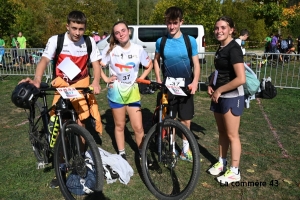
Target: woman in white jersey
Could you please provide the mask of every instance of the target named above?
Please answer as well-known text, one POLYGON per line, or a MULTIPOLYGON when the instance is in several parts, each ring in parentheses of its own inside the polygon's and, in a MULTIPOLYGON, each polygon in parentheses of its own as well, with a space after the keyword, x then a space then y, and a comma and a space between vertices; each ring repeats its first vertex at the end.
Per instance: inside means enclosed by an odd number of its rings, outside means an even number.
POLYGON ((101 75, 103 79, 108 85, 108 92, 107 96, 109 105, 112 110, 115 126, 114 132, 118 149, 118 153, 126 160, 125 147, 124 131, 126 120, 126 111, 129 116, 132 128, 133 128, 137 145, 140 153, 142 146, 142 140, 144 136, 144 131, 142 123, 142 116, 139 90, 138 85, 135 81, 138 77, 139 65, 141 64, 146 68, 139 78, 143 79, 148 75, 152 68, 152 61, 142 46, 130 42, 130 31, 127 24, 123 21, 119 21, 114 24, 111 32, 110 45, 105 48, 102 52, 102 56, 101 65, 104 66, 110 64, 109 71, 110 77, 107 77, 102 70, 101 75))

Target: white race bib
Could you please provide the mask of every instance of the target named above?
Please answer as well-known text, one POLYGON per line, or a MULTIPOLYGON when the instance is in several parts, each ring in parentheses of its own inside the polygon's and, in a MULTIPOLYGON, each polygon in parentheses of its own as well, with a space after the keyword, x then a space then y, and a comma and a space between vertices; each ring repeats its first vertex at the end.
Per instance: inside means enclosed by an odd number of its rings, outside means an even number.
POLYGON ((166 80, 166 85, 171 85, 181 87, 185 87, 185 78, 179 78, 167 77, 166 80))

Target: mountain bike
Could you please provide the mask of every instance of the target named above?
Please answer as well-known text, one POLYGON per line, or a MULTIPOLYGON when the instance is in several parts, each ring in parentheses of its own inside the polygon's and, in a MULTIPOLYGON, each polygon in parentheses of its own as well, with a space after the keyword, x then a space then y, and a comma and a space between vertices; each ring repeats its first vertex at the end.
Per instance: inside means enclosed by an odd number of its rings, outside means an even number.
MULTIPOLYGON (((29 125, 29 137, 33 150, 35 156, 37 160, 37 168, 43 168, 52 162, 61 192, 66 199, 82 199, 86 198, 86 195, 77 195, 70 191, 66 184, 68 176, 71 174, 77 174, 82 178, 87 177, 88 171, 86 163, 85 152, 89 152, 92 157, 93 163, 93 167, 95 174, 95 185, 93 189, 94 195, 101 192, 103 188, 103 170, 101 157, 96 142, 90 133, 84 128, 76 123, 78 118, 76 112, 69 99, 60 98, 56 104, 48 108, 47 99, 47 95, 54 95, 55 88, 49 87, 47 83, 41 83, 39 94, 36 95, 37 100, 32 105, 28 115, 29 125), (58 133, 55 137, 54 133, 50 134, 48 127, 50 117, 49 113, 53 108, 57 117, 57 121, 59 125, 58 133)), ((74 88, 82 94, 92 93, 92 90, 88 87, 84 87, 80 88, 74 88)))
POLYGON ((185 199, 192 193, 197 184, 200 173, 200 154, 197 142, 192 132, 178 120, 172 118, 172 106, 168 104, 167 85, 147 80, 136 79, 137 82, 147 84, 155 91, 159 87, 161 90, 162 96, 160 99, 159 104, 154 114, 158 118, 158 122, 153 125, 146 135, 143 141, 142 152, 141 158, 142 158, 141 164, 142 172, 145 184, 154 196, 159 199, 173 200, 176 199, 185 199), (191 161, 181 160, 181 147, 183 147, 183 138, 188 141, 192 159, 191 161))

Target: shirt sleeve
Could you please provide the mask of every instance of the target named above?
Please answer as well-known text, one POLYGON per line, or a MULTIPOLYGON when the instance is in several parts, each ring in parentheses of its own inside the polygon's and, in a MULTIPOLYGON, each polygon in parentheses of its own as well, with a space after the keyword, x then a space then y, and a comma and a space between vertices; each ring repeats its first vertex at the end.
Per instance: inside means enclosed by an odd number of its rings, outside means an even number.
POLYGON ((92 51, 90 57, 90 61, 93 62, 97 61, 101 59, 101 57, 99 49, 97 48, 95 40, 91 37, 89 36, 91 41, 92 47, 92 51))
POLYGON ((158 38, 160 39, 157 39, 156 44, 156 48, 155 52, 158 53, 160 53, 160 46, 162 38, 158 38))
POLYGON ((194 37, 190 36, 189 37, 191 43, 192 51, 192 56, 194 56, 198 55, 198 46, 196 41, 194 37))
POLYGON ((147 52, 141 47, 140 58, 140 63, 144 66, 148 68, 149 66, 149 62, 150 64, 151 60, 147 52))
POLYGON ((109 63, 110 63, 110 54, 106 55, 109 48, 109 45, 108 45, 102 50, 101 55, 101 60, 102 58, 101 62, 105 64, 105 65, 109 63))
POLYGON ((241 49, 242 48, 239 48, 236 46, 232 48, 229 53, 230 53, 230 62, 233 64, 239 63, 243 63, 244 62, 243 59, 243 53, 241 49))
POLYGON ((49 58, 47 59, 52 60, 54 58, 57 46, 57 42, 58 36, 56 35, 54 36, 53 36, 50 38, 49 39, 47 43, 44 51, 42 55, 44 57, 49 58))

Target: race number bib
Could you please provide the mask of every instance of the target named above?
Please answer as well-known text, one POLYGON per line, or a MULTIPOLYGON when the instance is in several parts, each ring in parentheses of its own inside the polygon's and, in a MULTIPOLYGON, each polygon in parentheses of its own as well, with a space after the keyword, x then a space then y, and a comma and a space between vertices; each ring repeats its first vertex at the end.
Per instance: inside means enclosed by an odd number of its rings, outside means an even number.
POLYGON ((134 70, 130 70, 129 72, 120 74, 117 74, 117 77, 118 81, 122 83, 123 84, 130 84, 130 85, 134 83, 135 81, 135 75, 134 70))
POLYGON ((57 88, 55 89, 59 92, 63 99, 79 98, 82 97, 81 95, 75 88, 71 87, 66 87, 62 88, 57 88))
POLYGON ((166 80, 166 85, 171 85, 181 87, 185 87, 185 78, 179 78, 167 77, 166 80))
POLYGON ((185 79, 183 78, 179 78, 167 77, 166 82, 165 84, 170 92, 174 95, 183 96, 187 96, 180 87, 185 87, 185 79))

